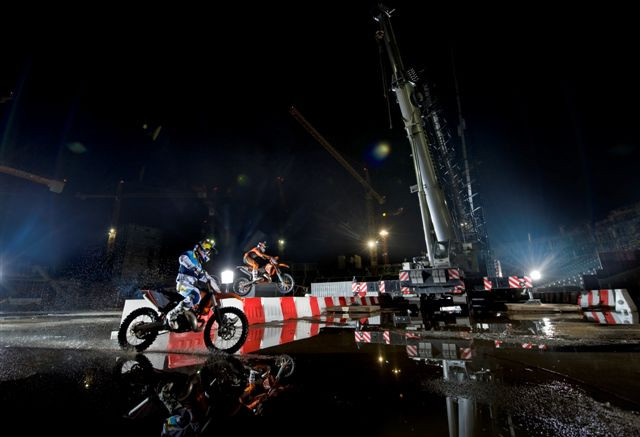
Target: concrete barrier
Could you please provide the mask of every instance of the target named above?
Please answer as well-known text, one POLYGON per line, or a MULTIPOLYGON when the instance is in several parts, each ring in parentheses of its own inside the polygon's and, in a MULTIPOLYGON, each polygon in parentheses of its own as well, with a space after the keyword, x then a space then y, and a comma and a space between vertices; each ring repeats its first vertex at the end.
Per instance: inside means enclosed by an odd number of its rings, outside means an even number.
MULTIPOLYGON (((221 300, 221 307, 233 306, 243 310, 247 316, 250 324, 255 324, 301 318, 318 316, 324 313, 327 306, 343 306, 356 302, 363 305, 378 305, 378 297, 355 298, 351 297, 321 297, 308 296, 304 297, 269 297, 247 298, 241 301, 231 298, 221 300)), ((125 301, 121 319, 121 323, 127 315, 136 309, 143 307, 156 308, 144 299, 131 299, 125 301)))

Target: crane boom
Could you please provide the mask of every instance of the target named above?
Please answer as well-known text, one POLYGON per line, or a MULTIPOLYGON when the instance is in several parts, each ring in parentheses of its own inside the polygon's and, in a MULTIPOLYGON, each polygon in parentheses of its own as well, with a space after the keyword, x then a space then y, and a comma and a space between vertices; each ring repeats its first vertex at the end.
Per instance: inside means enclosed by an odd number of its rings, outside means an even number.
POLYGON ((385 198, 376 192, 368 182, 354 169, 330 143, 308 122, 296 108, 292 106, 289 111, 294 118, 339 162, 365 189, 370 194, 377 200, 380 205, 384 204, 385 198))
POLYGON ((443 192, 438 182, 423 123, 421 111, 413 102, 415 86, 408 76, 401 59, 399 50, 390 20, 391 11, 380 4, 379 15, 375 17, 380 27, 376 38, 385 45, 392 73, 392 88, 396 95, 409 141, 411 146, 418 183, 419 194, 424 193, 426 204, 421 198, 421 211, 427 249, 430 245, 429 227, 432 222, 438 245, 447 251, 451 243, 456 241, 450 212, 446 204, 443 192))
POLYGON ((51 191, 58 194, 62 192, 66 181, 61 181, 45 178, 25 171, 10 167, 2 165, 0 165, 0 173, 4 173, 10 175, 24 179, 26 179, 39 184, 46 185, 49 189, 51 191))

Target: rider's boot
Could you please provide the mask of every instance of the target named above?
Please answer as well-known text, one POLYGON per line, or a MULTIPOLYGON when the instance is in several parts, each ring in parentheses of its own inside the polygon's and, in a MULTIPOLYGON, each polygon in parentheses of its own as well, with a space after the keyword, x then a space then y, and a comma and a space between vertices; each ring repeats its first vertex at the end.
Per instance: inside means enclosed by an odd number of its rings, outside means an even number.
POLYGON ((186 308, 184 301, 182 301, 166 314, 165 321, 165 325, 172 329, 178 329, 178 320, 177 322, 178 315, 182 313, 186 308))

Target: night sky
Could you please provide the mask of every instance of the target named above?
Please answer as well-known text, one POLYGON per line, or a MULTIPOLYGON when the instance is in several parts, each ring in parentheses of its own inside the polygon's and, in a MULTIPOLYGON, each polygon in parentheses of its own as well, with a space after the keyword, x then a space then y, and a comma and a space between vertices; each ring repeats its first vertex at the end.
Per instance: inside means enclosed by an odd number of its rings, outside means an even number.
MULTIPOLYGON (((287 113, 291 103, 359 170, 368 166, 374 188, 388 199, 377 214, 391 234, 389 251, 393 262, 418 254, 424 245, 416 197, 408 191, 416 180, 397 105, 392 101, 393 129, 389 130, 371 8, 376 2, 306 2, 252 6, 239 3, 209 10, 186 7, 161 11, 98 10, 43 20, 15 17, 5 29, 11 50, 1 56, 0 97, 14 96, 0 104, 0 163, 68 182, 62 195, 48 192, 46 187, 0 174, 0 250, 4 257, 62 266, 105 244, 114 201, 107 199, 79 200, 77 193, 114 193, 118 180, 125 180, 125 192, 192 192, 193 186, 217 187, 215 228, 224 262, 238 261, 241 251, 263 234, 273 248, 280 237, 286 239, 286 257, 296 261, 323 261, 340 254, 365 253, 366 225, 363 188, 287 113), (371 151, 383 141, 391 145, 389 156, 378 160, 371 151), (155 142, 151 135, 157 125, 162 127, 155 142)), ((399 9, 393 22, 405 65, 418 67, 432 84, 454 135, 457 122, 450 50, 455 53, 473 170, 493 245, 556 233, 559 225, 570 226, 603 218, 609 210, 640 200, 638 110, 640 70, 636 64, 638 40, 630 10, 613 8, 560 10, 552 3, 535 2, 520 9, 467 7, 451 2, 392 2, 399 9)), ((208 218, 206 205, 196 199, 125 199, 119 223, 133 222, 163 229, 167 251, 173 254, 192 247, 208 218)))

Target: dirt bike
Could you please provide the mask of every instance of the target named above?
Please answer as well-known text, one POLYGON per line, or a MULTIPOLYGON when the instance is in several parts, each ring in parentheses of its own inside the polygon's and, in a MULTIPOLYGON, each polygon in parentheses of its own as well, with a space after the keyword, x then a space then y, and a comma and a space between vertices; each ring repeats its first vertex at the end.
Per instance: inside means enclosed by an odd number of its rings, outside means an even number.
POLYGON ((170 328, 165 324, 166 314, 185 298, 174 290, 161 289, 153 290, 142 290, 143 298, 157 309, 148 307, 138 308, 125 317, 118 331, 118 343, 123 350, 135 350, 139 352, 148 348, 162 331, 177 332, 199 332, 204 330, 204 342, 208 349, 212 351, 218 350, 229 353, 233 353, 239 350, 247 339, 249 323, 243 311, 235 307, 221 307, 220 300, 226 298, 240 298, 232 293, 224 295, 213 290, 211 283, 197 283, 201 296, 201 301, 191 309, 186 309, 177 316, 177 328, 170 328))
POLYGON ((280 294, 285 295, 289 293, 293 290, 295 283, 293 278, 290 274, 281 272, 283 268, 289 268, 289 265, 278 262, 278 256, 270 258, 266 266, 258 269, 256 278, 254 279, 251 267, 245 265, 236 267, 243 275, 235 280, 233 284, 233 291, 240 296, 244 296, 251 292, 254 288, 255 284, 275 281, 280 294))
MULTIPOLYGON (((290 387, 281 382, 293 374, 295 367, 295 362, 290 356, 282 354, 277 356, 248 355, 240 357, 232 356, 224 361, 219 360, 213 365, 206 366, 207 369, 215 375, 207 387, 208 394, 210 399, 228 399, 223 409, 226 416, 235 416, 243 414, 262 415, 264 410, 264 403, 290 387)), ((207 373, 203 369, 202 373, 206 376, 207 373)))
POLYGON ((289 355, 267 356, 256 355, 246 356, 238 356, 223 354, 214 354, 208 358, 205 364, 185 371, 181 369, 172 371, 155 369, 145 355, 138 354, 134 357, 121 357, 117 359, 113 374, 123 400, 128 407, 124 417, 131 419, 138 419, 157 415, 175 414, 176 407, 185 407, 190 409, 199 422, 199 430, 204 431, 219 418, 241 415, 243 413, 258 415, 262 414, 264 402, 290 387, 282 385, 282 381, 293 373, 295 366, 293 359, 289 355))

